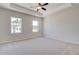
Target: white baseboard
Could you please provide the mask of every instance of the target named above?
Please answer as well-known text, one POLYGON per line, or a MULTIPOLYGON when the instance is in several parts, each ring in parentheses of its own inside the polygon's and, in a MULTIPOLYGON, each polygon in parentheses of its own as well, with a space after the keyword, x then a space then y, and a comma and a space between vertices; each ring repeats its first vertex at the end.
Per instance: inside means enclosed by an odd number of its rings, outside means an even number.
POLYGON ((75 42, 71 41, 63 40, 58 39, 47 36, 44 36, 45 38, 52 39, 59 41, 64 42, 71 44, 74 44, 79 45, 79 42, 75 42))

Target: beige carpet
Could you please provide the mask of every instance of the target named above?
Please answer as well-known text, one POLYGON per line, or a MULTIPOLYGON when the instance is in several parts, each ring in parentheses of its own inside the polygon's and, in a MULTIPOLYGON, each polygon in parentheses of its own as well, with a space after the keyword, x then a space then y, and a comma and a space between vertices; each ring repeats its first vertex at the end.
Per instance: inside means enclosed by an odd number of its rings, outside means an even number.
POLYGON ((26 40, 18 42, 8 43, 9 44, 0 45, 0 53, 1 55, 5 54, 10 55, 10 54, 17 55, 25 55, 23 54, 28 55, 47 55, 45 54, 50 55, 65 55, 63 54, 68 55, 72 55, 73 54, 74 55, 79 54, 79 45, 73 44, 68 43, 59 41, 53 39, 43 38, 35 38, 37 39, 26 40))

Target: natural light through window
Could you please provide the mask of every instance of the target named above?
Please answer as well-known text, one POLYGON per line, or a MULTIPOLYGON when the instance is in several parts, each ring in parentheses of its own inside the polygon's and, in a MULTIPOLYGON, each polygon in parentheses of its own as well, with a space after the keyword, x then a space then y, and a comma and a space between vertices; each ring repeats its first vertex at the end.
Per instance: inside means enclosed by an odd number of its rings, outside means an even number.
POLYGON ((32 26, 33 26, 32 32, 38 32, 39 30, 39 24, 37 20, 33 20, 32 22, 32 26))
POLYGON ((11 17, 11 31, 12 35, 14 33, 21 33, 22 31, 22 18, 15 17, 11 17))

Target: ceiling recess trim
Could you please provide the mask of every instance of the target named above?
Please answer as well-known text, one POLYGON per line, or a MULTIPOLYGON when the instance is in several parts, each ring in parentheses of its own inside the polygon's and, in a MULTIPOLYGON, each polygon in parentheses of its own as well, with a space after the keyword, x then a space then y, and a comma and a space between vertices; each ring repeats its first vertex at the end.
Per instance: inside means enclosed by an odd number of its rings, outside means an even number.
POLYGON ((47 13, 42 14, 39 12, 32 10, 28 8, 26 8, 14 3, 0 3, 0 7, 6 8, 14 11, 21 12, 22 13, 31 15, 39 17, 45 17, 51 14, 53 14, 64 9, 65 8, 71 7, 73 5, 70 3, 68 3, 54 9, 51 8, 51 11, 47 13))
POLYGON ((43 17, 41 13, 31 10, 27 8, 22 7, 13 3, 2 3, 1 5, 0 3, 0 7, 8 9, 19 12, 26 14, 27 14, 39 17, 43 17))
POLYGON ((48 14, 44 14, 43 17, 45 17, 51 14, 53 14, 66 8, 68 8, 72 6, 71 3, 66 3, 68 4, 65 4, 61 6, 54 9, 50 9, 53 11, 46 13, 48 14))

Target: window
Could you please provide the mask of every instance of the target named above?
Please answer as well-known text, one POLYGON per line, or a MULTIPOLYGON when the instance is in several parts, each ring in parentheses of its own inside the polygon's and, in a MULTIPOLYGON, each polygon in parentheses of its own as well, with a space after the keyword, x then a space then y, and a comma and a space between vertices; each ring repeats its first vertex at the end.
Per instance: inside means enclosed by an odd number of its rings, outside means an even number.
POLYGON ((39 24, 37 20, 33 20, 32 22, 32 26, 33 26, 32 32, 38 32, 39 30, 39 24))
POLYGON ((12 35, 14 33, 21 33, 22 31, 22 19, 17 17, 11 17, 11 31, 12 35))

